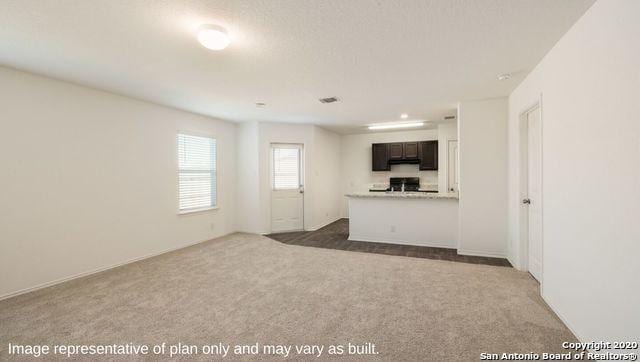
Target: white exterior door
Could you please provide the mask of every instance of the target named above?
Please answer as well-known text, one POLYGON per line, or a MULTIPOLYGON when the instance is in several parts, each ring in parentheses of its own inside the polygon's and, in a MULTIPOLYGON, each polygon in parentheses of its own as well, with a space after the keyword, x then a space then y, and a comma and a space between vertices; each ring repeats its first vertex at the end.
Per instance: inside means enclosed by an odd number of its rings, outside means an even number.
POLYGON ((541 120, 540 107, 536 108, 527 113, 528 145, 528 177, 527 196, 524 201, 528 206, 528 247, 529 272, 539 281, 541 280, 542 266, 542 201, 541 154, 541 120))
POLYGON ((272 187, 271 208, 271 224, 272 232, 279 232, 303 230, 304 224, 303 212, 304 208, 303 167, 303 146, 298 144, 272 144, 271 151, 271 183, 272 187))
POLYGON ((458 170, 458 144, 457 140, 448 140, 447 159, 447 174, 448 172, 447 181, 447 192, 458 192, 459 177, 458 170))

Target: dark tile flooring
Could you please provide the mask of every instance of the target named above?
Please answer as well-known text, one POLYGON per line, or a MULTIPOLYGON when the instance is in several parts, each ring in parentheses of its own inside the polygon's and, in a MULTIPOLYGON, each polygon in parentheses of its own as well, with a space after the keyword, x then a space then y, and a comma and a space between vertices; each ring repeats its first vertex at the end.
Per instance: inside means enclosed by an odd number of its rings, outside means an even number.
POLYGON ((456 249, 441 248, 380 243, 356 241, 352 241, 348 240, 348 219, 341 219, 316 231, 308 231, 277 233, 266 235, 268 237, 286 244, 332 249, 393 255, 442 260, 475 264, 483 264, 497 266, 511 267, 511 265, 506 259, 500 258, 485 257, 458 255, 456 249))

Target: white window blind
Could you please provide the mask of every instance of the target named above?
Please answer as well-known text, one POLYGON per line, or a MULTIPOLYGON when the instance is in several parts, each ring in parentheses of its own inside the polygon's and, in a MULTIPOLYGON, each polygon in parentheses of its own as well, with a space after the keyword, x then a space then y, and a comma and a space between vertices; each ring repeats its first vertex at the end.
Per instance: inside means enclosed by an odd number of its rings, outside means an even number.
POLYGON ((284 147, 281 148, 274 145, 273 152, 273 188, 276 190, 297 189, 300 185, 300 148, 284 147))
POLYGON ((212 138, 202 137, 183 134, 178 134, 178 161, 179 197, 179 211, 185 211, 210 208, 217 206, 217 168, 216 159, 217 151, 216 140, 212 138))

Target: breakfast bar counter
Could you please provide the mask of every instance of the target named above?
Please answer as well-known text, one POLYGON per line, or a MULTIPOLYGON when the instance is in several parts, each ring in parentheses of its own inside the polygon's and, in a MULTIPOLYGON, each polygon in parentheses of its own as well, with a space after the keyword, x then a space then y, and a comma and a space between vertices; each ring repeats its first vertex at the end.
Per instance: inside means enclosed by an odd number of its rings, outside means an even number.
POLYGON ((412 199, 449 199, 458 200, 458 193, 442 193, 418 192, 373 192, 357 192, 344 195, 351 198, 389 198, 412 199))
POLYGON ((458 240, 458 194, 447 194, 416 192, 359 192, 344 195, 349 199, 349 240, 413 245, 452 248, 457 248, 458 240))

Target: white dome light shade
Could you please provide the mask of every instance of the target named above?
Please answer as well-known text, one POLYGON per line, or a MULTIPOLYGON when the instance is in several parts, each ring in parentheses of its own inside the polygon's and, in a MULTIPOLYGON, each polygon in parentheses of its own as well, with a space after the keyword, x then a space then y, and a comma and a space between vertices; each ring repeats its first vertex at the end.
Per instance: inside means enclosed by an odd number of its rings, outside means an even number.
POLYGON ((226 31, 223 27, 215 25, 211 25, 207 24, 199 27, 197 37, 198 41, 205 47, 212 50, 221 50, 226 48, 230 43, 230 38, 226 31))

